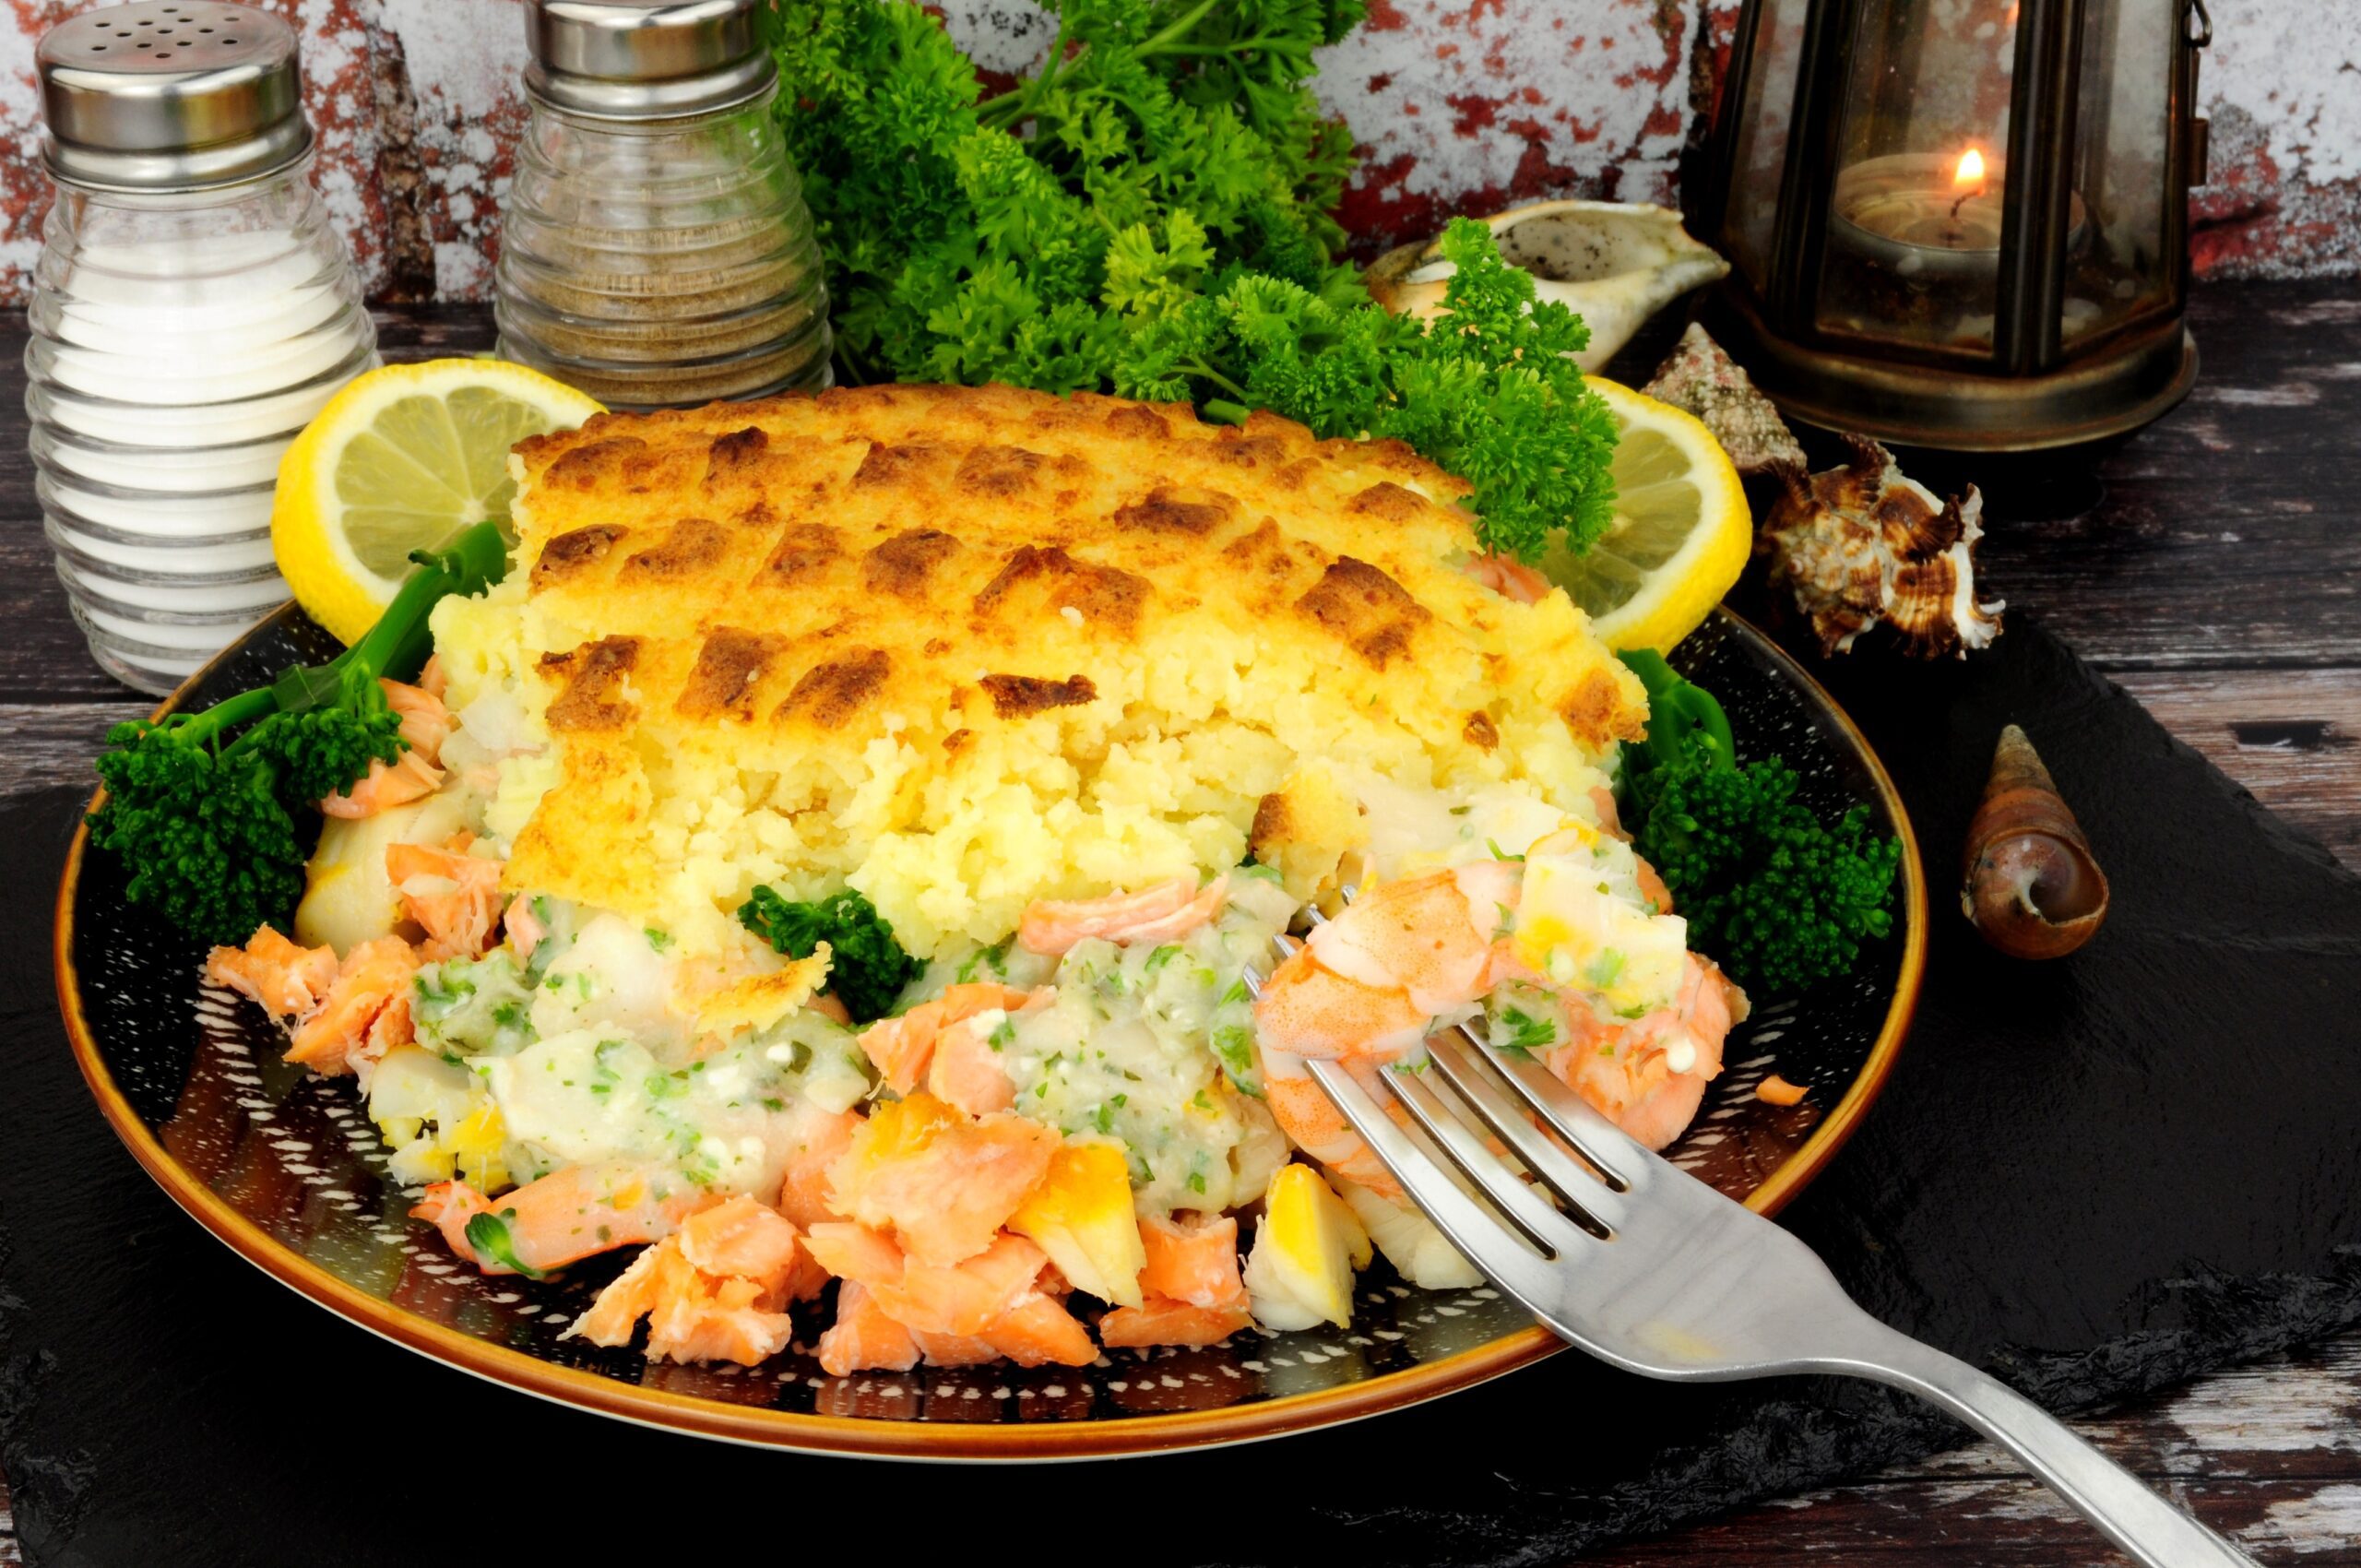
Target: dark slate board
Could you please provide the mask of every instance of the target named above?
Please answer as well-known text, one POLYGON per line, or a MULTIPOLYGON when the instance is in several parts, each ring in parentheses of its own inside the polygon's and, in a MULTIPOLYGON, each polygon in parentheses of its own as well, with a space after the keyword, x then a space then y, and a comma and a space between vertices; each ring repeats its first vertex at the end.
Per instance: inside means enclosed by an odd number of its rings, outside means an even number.
MULTIPOLYGON (((57 790, 0 821, 0 1451, 31 1564, 393 1564, 453 1549, 597 1562, 718 1550, 931 1551, 960 1539, 1024 1539, 1140 1564, 1497 1564, 1557 1562, 1581 1547, 1954 1443, 1962 1432, 1886 1390, 1817 1379, 1680 1389, 1614 1374, 1572 1354, 1423 1408, 1269 1445, 1050 1471, 888 1467, 727 1448, 551 1408, 413 1358, 275 1287, 186 1220, 141 1174, 89 1103, 56 1020, 48 970, 50 896, 79 793, 57 790)), ((1849 1147, 1786 1216, 1872 1311, 2068 1409, 2130 1395, 2361 1321, 2361 882, 2269 815, 2024 618, 1967 665, 1903 666, 1867 653, 1826 673, 1888 763, 1913 811, 1939 898, 1919 1020, 1883 1099, 1849 1147), (1999 725, 2024 723, 2074 804, 2115 884, 2110 926, 2082 955, 2042 968, 1988 955, 1942 897, 1999 725)))

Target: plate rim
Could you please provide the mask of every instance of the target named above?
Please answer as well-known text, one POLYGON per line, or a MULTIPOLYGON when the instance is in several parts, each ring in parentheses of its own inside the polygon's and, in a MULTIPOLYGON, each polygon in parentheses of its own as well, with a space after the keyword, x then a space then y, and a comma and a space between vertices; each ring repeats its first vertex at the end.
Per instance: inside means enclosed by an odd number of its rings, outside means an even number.
MULTIPOLYGON (((120 1141, 169 1197, 234 1253, 275 1280, 350 1323, 439 1364, 556 1404, 645 1426, 754 1446, 833 1455, 943 1462, 1115 1458, 1225 1446, 1359 1420, 1487 1383, 1571 1348, 1536 1324, 1442 1359, 1335 1387, 1213 1409, 1071 1421, 919 1422, 777 1410, 674 1393, 557 1364, 445 1327, 351 1286, 283 1245, 183 1169, 139 1118, 106 1067, 83 1007, 74 955, 74 905, 89 837, 88 817, 105 799, 103 787, 93 793, 71 840, 55 897, 53 972, 70 1046, 92 1097, 120 1141)), ((1713 612, 1770 659, 1862 759, 1902 845, 1904 944, 1893 995, 1868 1056, 1839 1102, 1744 1202, 1760 1215, 1774 1216, 1834 1158, 1885 1087, 1916 1010, 1928 938, 1925 871, 1911 819, 1885 766, 1848 715, 1809 671, 1745 616, 1722 604, 1713 612)), ((276 611, 191 675, 149 715, 161 719, 263 629, 301 610, 291 603, 276 611)))

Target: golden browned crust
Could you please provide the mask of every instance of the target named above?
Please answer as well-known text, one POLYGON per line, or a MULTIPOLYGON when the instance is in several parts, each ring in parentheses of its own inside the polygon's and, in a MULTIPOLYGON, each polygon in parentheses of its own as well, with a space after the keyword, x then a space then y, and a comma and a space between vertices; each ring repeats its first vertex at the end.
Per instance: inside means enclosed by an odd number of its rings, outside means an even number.
POLYGON ((1062 680, 1008 674, 986 674, 979 683, 991 700, 996 714, 1003 718, 1023 717, 1060 707, 1082 706, 1096 700, 1097 689, 1088 677, 1077 674, 1062 680))
POLYGON ((1470 488, 1395 442, 1322 441, 1297 424, 1259 412, 1239 426, 1204 424, 1189 407, 1011 389, 892 386, 642 415, 606 415, 517 446, 519 552, 552 729, 567 745, 627 739, 652 768, 682 746, 906 744, 960 766, 998 727, 1119 727, 1143 682, 1172 679, 1212 645, 1283 652, 1359 710, 1415 709, 1427 743, 1512 766, 1491 693, 1513 684, 1586 744, 1638 731, 1640 694, 1564 608, 1506 640, 1510 619, 1528 614, 1465 576, 1475 540, 1459 502, 1470 488))

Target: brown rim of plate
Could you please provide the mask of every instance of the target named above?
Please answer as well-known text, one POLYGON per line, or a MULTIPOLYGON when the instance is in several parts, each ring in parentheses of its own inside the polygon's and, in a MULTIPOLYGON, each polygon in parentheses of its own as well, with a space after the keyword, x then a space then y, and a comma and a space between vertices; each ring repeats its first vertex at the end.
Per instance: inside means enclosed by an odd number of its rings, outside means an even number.
MULTIPOLYGON (((1110 1458, 1249 1442, 1360 1420, 1474 1386, 1568 1348, 1537 1324, 1449 1357, 1349 1384, 1218 1409, 1064 1423, 921 1423, 757 1409, 628 1384, 594 1372, 558 1366, 421 1319, 348 1284, 281 1245, 179 1166, 139 1119, 104 1065, 82 1009, 72 954, 74 897, 89 837, 86 821, 72 839, 57 897, 53 958, 61 1010, 77 1063, 103 1114, 137 1161, 177 1204, 241 1256, 283 1285, 384 1338, 467 1372, 545 1399, 640 1424, 748 1444, 827 1454, 931 1461, 1110 1458)), ((1724 608, 1741 634, 1768 650, 1867 764, 1902 845, 1904 945, 1894 994, 1878 1039, 1847 1091, 1806 1139, 1745 1201, 1759 1214, 1774 1215, 1826 1165, 1884 1087, 1913 1016, 1924 968, 1927 913, 1923 864, 1906 811, 1880 760, 1844 711, 1813 678, 1750 622, 1724 608)), ((160 719, 212 671, 225 649, 154 710, 160 719)))

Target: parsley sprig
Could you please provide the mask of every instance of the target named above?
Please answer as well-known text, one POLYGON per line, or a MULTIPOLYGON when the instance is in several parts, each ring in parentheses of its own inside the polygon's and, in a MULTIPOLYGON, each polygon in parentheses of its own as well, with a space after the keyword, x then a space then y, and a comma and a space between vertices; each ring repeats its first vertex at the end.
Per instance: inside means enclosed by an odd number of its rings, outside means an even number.
POLYGON ((1205 418, 1234 421, 1264 408, 1329 436, 1395 437, 1473 484, 1477 539, 1485 549, 1536 560, 1561 529, 1580 550, 1609 518, 1613 422, 1567 355, 1587 343, 1587 328, 1560 304, 1535 300, 1531 277, 1505 264, 1482 224, 1454 221, 1441 244, 1457 269, 1435 323, 1392 315, 1370 300, 1352 268, 1335 260, 1342 235, 1330 216, 1351 170, 1350 138, 1311 96, 1312 51, 1338 41, 1361 19, 1361 0, 1054 0, 1058 34, 1039 71, 983 100, 974 67, 932 18, 908 0, 801 0, 770 12, 784 87, 778 113, 827 256, 840 364, 856 378, 1009 384, 1197 403, 1205 418))

